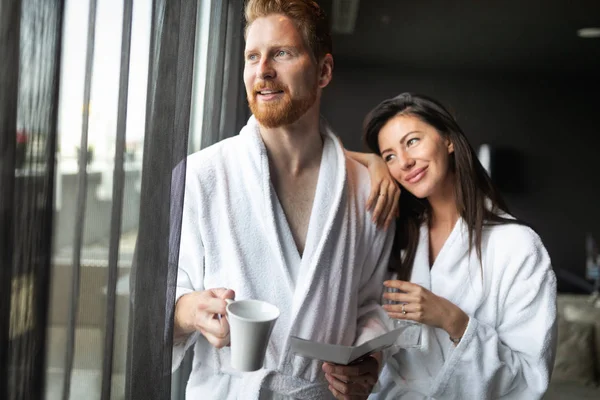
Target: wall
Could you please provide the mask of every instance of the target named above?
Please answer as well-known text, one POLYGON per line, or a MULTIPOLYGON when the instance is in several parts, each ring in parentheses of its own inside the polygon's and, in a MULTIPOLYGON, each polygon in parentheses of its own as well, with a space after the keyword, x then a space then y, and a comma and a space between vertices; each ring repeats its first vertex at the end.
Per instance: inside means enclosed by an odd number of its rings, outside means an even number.
MULTIPOLYGON (((565 74, 552 76, 539 74, 445 74, 437 72, 404 72, 388 67, 368 67, 348 65, 337 62, 332 83, 325 91, 322 107, 325 116, 350 149, 362 150, 361 131, 363 119, 367 112, 382 100, 405 91, 427 94, 441 101, 452 110, 475 149, 484 142, 508 150, 517 155, 516 160, 509 160, 506 166, 517 182, 524 182, 524 187, 516 191, 503 192, 513 214, 531 223, 541 236, 550 254, 557 273, 563 268, 583 278, 585 269, 585 234, 590 231, 600 243, 600 124, 597 117, 600 112, 600 75, 592 76, 565 74)), ((563 279, 559 279, 559 291, 576 291, 580 289, 563 279)))

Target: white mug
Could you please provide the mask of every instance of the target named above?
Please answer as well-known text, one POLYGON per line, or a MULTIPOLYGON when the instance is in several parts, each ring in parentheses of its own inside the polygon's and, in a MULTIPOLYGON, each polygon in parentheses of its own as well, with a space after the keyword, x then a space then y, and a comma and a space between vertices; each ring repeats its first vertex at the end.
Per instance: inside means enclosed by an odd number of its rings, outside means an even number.
POLYGON ((256 300, 243 300, 235 301, 227 299, 227 316, 230 328, 231 358, 231 366, 237 370, 246 372, 260 370, 263 366, 266 350, 273 327, 280 314, 279 310, 276 306, 264 301, 256 300))

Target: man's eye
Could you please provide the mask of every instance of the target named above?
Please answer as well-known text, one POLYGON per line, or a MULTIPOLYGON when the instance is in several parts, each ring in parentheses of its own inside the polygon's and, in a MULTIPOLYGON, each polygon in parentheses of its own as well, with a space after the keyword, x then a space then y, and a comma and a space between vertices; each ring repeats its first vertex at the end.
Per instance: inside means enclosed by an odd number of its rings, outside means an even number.
POLYGON ((258 57, 254 54, 251 54, 246 57, 247 61, 255 61, 257 58, 258 57))
POLYGON ((280 51, 278 51, 276 55, 277 56, 283 56, 287 55, 287 52, 282 50, 280 51))

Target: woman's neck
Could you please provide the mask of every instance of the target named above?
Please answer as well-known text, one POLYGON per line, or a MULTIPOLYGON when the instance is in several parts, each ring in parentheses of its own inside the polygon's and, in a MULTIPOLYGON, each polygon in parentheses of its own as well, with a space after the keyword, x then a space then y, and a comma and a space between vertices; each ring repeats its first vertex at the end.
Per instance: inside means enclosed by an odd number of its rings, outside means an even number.
POLYGON ((428 197, 431 212, 429 222, 430 229, 442 229, 451 231, 460 216, 457 205, 454 187, 449 184, 441 193, 428 197))

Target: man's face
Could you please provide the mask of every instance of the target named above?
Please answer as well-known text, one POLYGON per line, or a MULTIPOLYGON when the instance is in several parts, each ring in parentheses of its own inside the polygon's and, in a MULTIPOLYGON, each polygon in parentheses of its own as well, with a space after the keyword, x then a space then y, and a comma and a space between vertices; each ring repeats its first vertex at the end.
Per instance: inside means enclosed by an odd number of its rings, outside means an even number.
POLYGON ((292 124, 305 114, 315 103, 319 90, 319 76, 318 66, 311 55, 311 51, 306 45, 300 32, 289 18, 279 14, 275 14, 256 19, 249 27, 247 31, 245 54, 244 80, 250 109, 260 124, 268 128, 273 128, 292 124))

